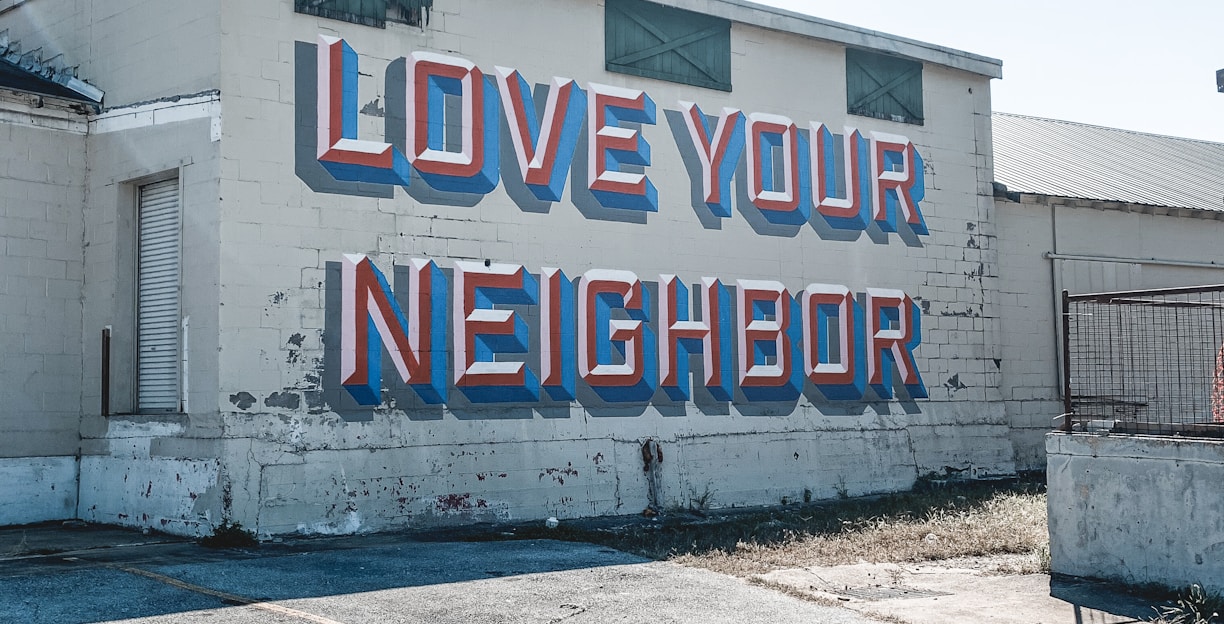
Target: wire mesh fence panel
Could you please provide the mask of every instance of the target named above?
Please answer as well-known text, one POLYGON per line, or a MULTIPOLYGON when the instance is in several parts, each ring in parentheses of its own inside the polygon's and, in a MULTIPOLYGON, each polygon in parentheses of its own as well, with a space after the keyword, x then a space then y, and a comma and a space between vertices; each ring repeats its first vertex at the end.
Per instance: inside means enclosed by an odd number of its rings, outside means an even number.
POLYGON ((1067 430, 1176 435, 1224 436, 1224 285, 1201 287, 1067 296, 1065 300, 1065 365, 1068 417, 1067 430))

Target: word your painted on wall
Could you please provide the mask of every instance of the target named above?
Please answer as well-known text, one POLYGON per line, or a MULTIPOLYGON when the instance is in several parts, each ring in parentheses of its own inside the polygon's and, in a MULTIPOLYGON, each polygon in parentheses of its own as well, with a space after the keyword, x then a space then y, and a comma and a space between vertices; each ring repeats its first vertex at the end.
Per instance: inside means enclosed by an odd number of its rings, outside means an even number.
POLYGON ((449 279, 433 260, 411 260, 405 297, 398 300, 383 273, 364 255, 345 255, 342 266, 341 383, 360 405, 381 404, 383 352, 387 353, 401 380, 429 404, 446 404, 451 385, 473 403, 541 401, 543 391, 551 400, 575 401, 579 381, 606 402, 649 402, 661 390, 670 401, 691 401, 690 358, 701 361, 701 383, 715 401, 734 401, 736 385, 746 401, 789 401, 797 399, 808 382, 829 400, 859 400, 868 387, 880 398, 893 398, 893 369, 911 398, 927 397, 913 354, 920 341, 920 312, 910 297, 900 290, 868 288, 859 299, 844 285, 811 284, 794 294, 777 280, 737 280, 732 288, 716 278, 704 277, 690 289, 677 275, 663 274, 652 288, 630 271, 593 269, 573 279, 557 268, 544 268, 532 275, 521 265, 456 261, 449 279))
MULTIPOLYGON (((588 83, 585 89, 569 78, 554 78, 540 89, 544 102, 538 102, 527 79, 516 69, 497 67, 491 76, 466 59, 419 51, 404 59, 405 110, 386 113, 405 120, 406 135, 387 142, 358 138, 358 54, 343 39, 320 35, 317 44, 317 161, 335 180, 409 187, 413 171, 431 188, 445 192, 487 195, 499 186, 500 124, 503 115, 523 185, 540 201, 559 202, 584 128, 587 148, 586 186, 593 197, 604 209, 657 212, 660 193, 650 178, 651 147, 640 127, 657 124, 656 102, 643 90, 588 83)), ((719 116, 708 115, 694 102, 678 102, 687 132, 677 134, 699 163, 689 169, 710 212, 720 218, 732 217, 730 184, 743 158, 746 172, 741 183, 752 206, 770 223, 789 225, 807 224, 815 212, 834 229, 863 230, 873 223, 885 232, 895 232, 902 221, 916 234, 929 233, 919 206, 924 194, 922 157, 905 136, 844 128, 841 134, 816 121, 803 128, 786 116, 724 108, 719 116)))

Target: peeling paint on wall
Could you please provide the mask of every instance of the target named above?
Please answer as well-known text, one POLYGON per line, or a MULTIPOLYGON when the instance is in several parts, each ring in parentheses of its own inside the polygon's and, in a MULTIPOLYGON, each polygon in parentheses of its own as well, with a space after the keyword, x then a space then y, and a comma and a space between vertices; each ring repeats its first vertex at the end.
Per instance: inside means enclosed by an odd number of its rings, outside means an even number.
POLYGON ((243 391, 235 394, 230 395, 229 400, 237 407, 242 410, 246 410, 256 403, 257 399, 253 395, 248 392, 243 391))

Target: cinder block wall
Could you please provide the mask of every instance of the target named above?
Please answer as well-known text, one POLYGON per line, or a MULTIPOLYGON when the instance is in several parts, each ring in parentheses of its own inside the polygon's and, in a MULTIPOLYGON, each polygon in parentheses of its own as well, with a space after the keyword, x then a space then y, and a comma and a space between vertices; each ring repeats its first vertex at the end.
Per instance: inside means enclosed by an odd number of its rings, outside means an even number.
MULTIPOLYGON (((731 31, 733 91, 729 93, 605 72, 602 41, 604 6, 592 0, 552 0, 524 9, 506 2, 436 2, 428 28, 393 24, 384 30, 296 14, 291 0, 153 3, 55 5, 43 38, 66 52, 97 44, 87 75, 108 90, 108 105, 139 111, 142 101, 219 90, 219 115, 142 117, 91 137, 84 197, 85 278, 80 351, 94 354, 100 326, 129 327, 130 301, 122 296, 133 189, 141 180, 174 172, 184 185, 184 314, 191 316, 191 407, 188 414, 99 416, 96 371, 87 366, 77 375, 83 438, 82 518, 192 534, 206 532, 224 517, 265 533, 334 533, 498 519, 637 513, 645 506, 750 505, 904 489, 926 472, 980 476, 1012 473, 1016 466, 1002 386, 999 233, 992 194, 989 79, 929 62, 923 69, 926 120, 921 126, 847 115, 844 46, 739 23, 731 31), (793 401, 652 401, 610 406, 580 387, 578 400, 507 406, 471 404, 457 391, 447 407, 425 406, 384 361, 385 402, 359 406, 339 384, 340 262, 347 253, 366 254, 402 291, 404 278, 393 269, 417 257, 433 260, 449 274, 457 261, 513 263, 534 274, 551 265, 574 277, 594 268, 629 270, 650 284, 667 272, 691 284, 703 278, 778 280, 794 293, 813 283, 904 290, 921 308, 921 344, 914 353, 929 399, 828 401, 810 386, 793 401), (640 129, 653 148, 648 173, 660 192, 658 213, 631 213, 595 207, 579 178, 581 145, 561 202, 525 202, 503 127, 501 185, 479 200, 435 194, 417 177, 410 189, 333 183, 318 176, 313 128, 317 35, 343 36, 359 54, 359 136, 382 140, 397 93, 384 81, 388 67, 416 50, 463 57, 491 75, 497 65, 517 68, 532 84, 558 77, 645 90, 658 105, 658 122, 640 129), (674 114, 680 100, 695 101, 710 115, 727 106, 809 122, 906 135, 925 159, 923 213, 930 233, 838 232, 816 226, 776 227, 755 214, 737 180, 731 218, 715 218, 693 198, 693 180, 676 142, 684 139, 674 114), (664 457, 651 474, 642 469, 642 443, 649 438, 664 457)), ((522 310, 531 327, 540 321, 534 311, 522 310)))
POLYGON ((49 101, 38 107, 32 97, 7 94, 0 96, 0 228, 0 349, 5 355, 0 362, 0 448, 0 525, 74 517, 76 497, 76 455, 79 449, 82 354, 80 332, 82 318, 84 165, 86 124, 82 115, 49 101))
POLYGON ((1224 253, 1212 242, 1224 234, 1224 222, 1211 215, 1121 204, 1107 206, 1084 200, 1024 196, 1020 202, 999 199, 996 210, 999 253, 999 307, 1002 320, 1000 360, 1001 388, 1019 469, 1044 469, 1045 434, 1052 429, 1054 418, 1063 412, 1059 363, 1061 356, 1060 292, 1065 289, 1074 294, 1224 283, 1224 269, 1209 267, 1211 263, 1224 264, 1224 253), (1049 253, 1093 259, 1068 260, 1046 258, 1049 253), (1209 266, 1188 266, 1184 263, 1197 263, 1209 266))
POLYGON ((224 3, 221 81, 225 114, 221 187, 220 404, 224 454, 221 477, 233 493, 225 513, 262 532, 347 532, 441 523, 640 512, 652 499, 665 506, 761 504, 904 489, 926 472, 983 476, 1011 473, 1015 464, 999 390, 998 255, 994 240, 988 78, 928 63, 923 72, 927 120, 919 127, 847 115, 843 46, 736 23, 732 29, 733 92, 727 93, 604 72, 602 3, 552 0, 524 8, 501 2, 436 2, 426 29, 393 24, 382 30, 296 14, 290 1, 224 3), (673 272, 690 284, 704 277, 781 280, 794 292, 813 282, 903 289, 922 305, 922 340, 916 356, 931 399, 912 402, 829 403, 810 393, 783 404, 661 402, 610 408, 588 400, 522 406, 470 405, 458 398, 445 408, 424 406, 384 362, 384 385, 393 399, 375 408, 358 406, 339 385, 337 299, 340 262, 344 253, 366 253, 392 282, 401 279, 391 268, 415 258, 432 259, 448 272, 460 260, 522 264, 529 272, 556 265, 572 277, 592 268, 629 269, 648 282, 673 272), (336 186, 300 176, 294 164, 314 160, 314 137, 304 118, 313 114, 314 44, 319 33, 344 37, 359 54, 359 136, 381 141, 394 94, 383 79, 389 64, 417 50, 467 58, 491 76, 496 65, 516 68, 533 84, 557 77, 644 89, 659 106, 658 123, 641 127, 653 150, 649 174, 660 193, 659 212, 618 216, 576 205, 573 171, 562 201, 524 210, 506 189, 516 173, 503 151, 502 185, 478 201, 445 203, 418 178, 410 188, 336 186), (869 232, 837 239, 807 226, 788 231, 763 227, 738 207, 730 219, 708 219, 692 207, 690 179, 665 112, 690 99, 713 115, 724 107, 789 116, 803 127, 810 121, 907 135, 925 158, 927 236, 869 232), (665 456, 656 484, 643 473, 641 442, 658 440, 665 456))

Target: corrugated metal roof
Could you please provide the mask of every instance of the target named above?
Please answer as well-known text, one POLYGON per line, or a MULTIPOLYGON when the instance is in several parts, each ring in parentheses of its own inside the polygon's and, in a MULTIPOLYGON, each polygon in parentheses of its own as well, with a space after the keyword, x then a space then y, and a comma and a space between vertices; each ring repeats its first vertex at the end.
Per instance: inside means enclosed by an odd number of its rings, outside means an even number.
POLYGON ((1084 124, 996 112, 992 116, 995 180, 1016 192, 1224 212, 1224 144, 1144 133, 1084 124))

